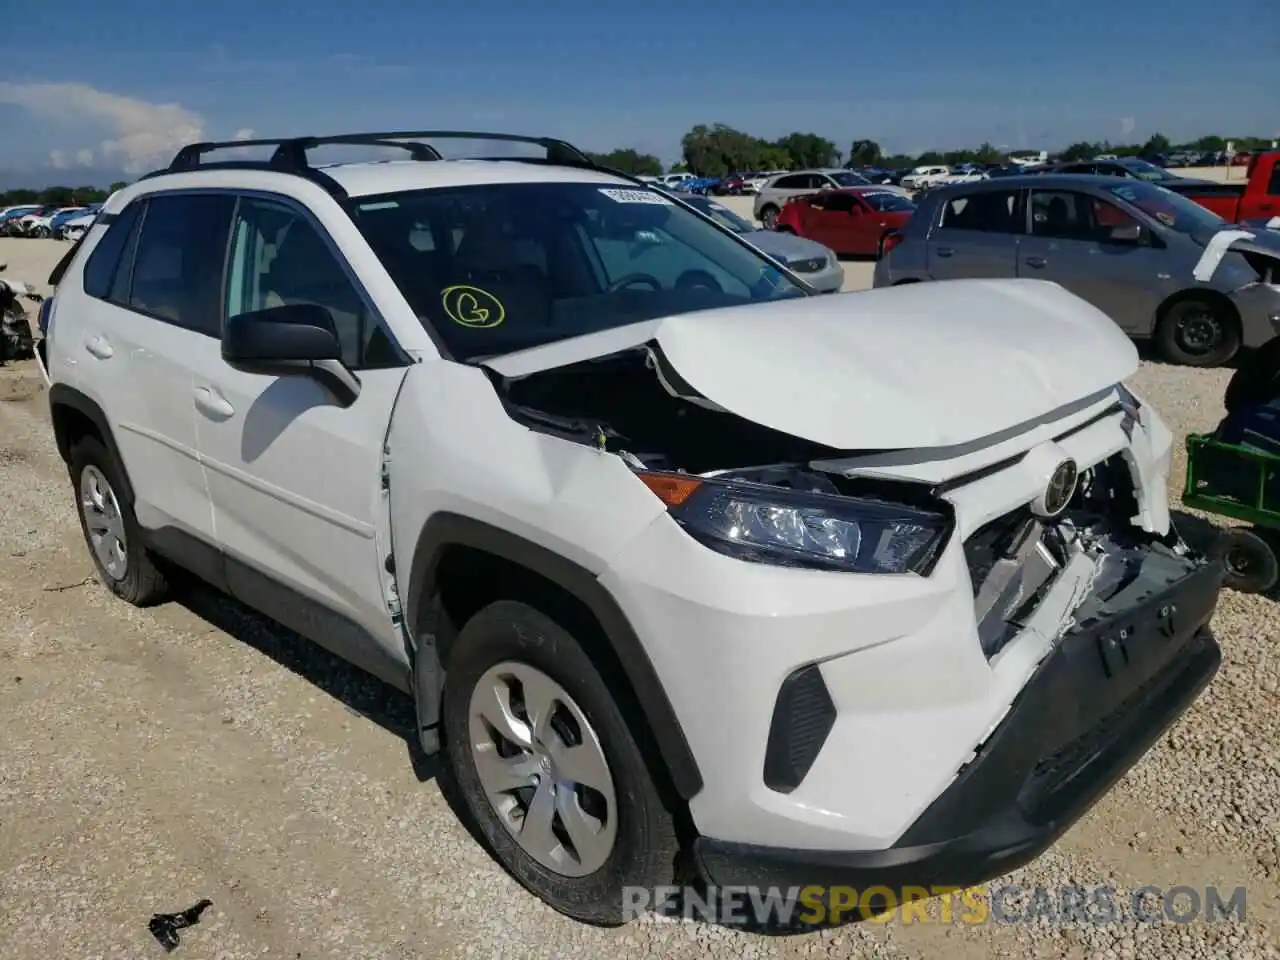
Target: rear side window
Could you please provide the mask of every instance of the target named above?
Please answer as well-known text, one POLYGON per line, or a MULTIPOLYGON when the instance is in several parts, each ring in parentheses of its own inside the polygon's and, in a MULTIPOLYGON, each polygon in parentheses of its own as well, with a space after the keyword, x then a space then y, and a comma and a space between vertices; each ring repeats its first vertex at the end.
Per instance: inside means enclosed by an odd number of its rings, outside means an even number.
POLYGON ((1278 158, 1272 170, 1267 193, 1273 195, 1280 195, 1280 158, 1278 158))
POLYGON ((793 175, 779 178, 772 185, 772 189, 805 189, 808 185, 808 178, 803 175, 793 175))
POLYGON ((127 258, 122 255, 136 233, 140 212, 144 205, 143 201, 135 201, 127 206, 107 228, 105 234, 91 253, 85 265, 83 280, 84 290, 88 295, 102 299, 108 298, 115 278, 118 272, 128 273, 127 258), (122 262, 126 265, 121 272, 122 262))
POLYGON ((1003 191, 987 191, 953 197, 944 204, 939 228, 943 229, 1001 233, 1021 233, 1017 215, 1018 197, 1016 190, 1003 191))
POLYGON ((223 194, 156 195, 150 199, 137 244, 127 301, 131 308, 190 330, 215 337, 220 336, 222 282, 230 224, 235 205, 235 197, 223 194))

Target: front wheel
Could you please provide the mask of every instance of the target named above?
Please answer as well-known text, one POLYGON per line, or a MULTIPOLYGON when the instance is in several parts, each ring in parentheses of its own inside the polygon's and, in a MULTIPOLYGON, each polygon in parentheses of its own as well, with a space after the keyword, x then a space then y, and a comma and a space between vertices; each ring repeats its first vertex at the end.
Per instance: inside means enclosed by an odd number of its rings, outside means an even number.
POLYGON ((1196 298, 1179 301, 1167 309, 1158 324, 1155 333, 1156 346, 1163 359, 1176 364, 1199 367, 1215 367, 1224 365, 1234 358, 1241 345, 1239 324, 1236 317, 1225 305, 1207 299, 1196 298))
POLYGON ((501 865, 528 889, 561 913, 590 924, 617 925, 625 921, 624 887, 650 888, 671 883, 678 847, 673 817, 662 801, 637 742, 599 672, 576 638, 540 611, 514 601, 498 601, 477 613, 462 628, 448 657, 443 703, 444 751, 463 804, 501 865))
POLYGON ((1247 593, 1265 593, 1274 587, 1280 575, 1280 564, 1270 541, 1253 530, 1238 527, 1226 530, 1220 535, 1210 551, 1212 557, 1222 563, 1225 569, 1224 584, 1236 590, 1247 593))

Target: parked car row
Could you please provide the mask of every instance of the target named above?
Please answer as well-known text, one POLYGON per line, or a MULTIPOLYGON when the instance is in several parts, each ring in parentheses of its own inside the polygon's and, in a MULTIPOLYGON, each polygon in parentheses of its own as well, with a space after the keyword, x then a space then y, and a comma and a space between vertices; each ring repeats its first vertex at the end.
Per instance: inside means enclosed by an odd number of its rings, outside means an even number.
POLYGON ((0 235, 13 237, 75 239, 90 225, 100 209, 102 204, 69 206, 30 204, 0 209, 0 235), (74 231, 68 231, 74 224, 74 231))

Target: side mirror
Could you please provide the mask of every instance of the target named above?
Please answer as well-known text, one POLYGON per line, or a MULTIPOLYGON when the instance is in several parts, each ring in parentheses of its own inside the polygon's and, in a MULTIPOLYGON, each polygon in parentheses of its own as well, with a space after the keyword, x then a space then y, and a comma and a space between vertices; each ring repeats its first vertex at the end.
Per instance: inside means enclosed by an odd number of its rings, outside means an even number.
POLYGON ((290 304, 244 313, 228 318, 223 330, 221 350, 223 359, 229 366, 245 372, 281 376, 308 376, 314 378, 331 393, 342 406, 349 406, 360 394, 360 380, 343 364, 341 346, 332 317, 327 309, 315 304, 290 304))
POLYGON ((1123 243, 1138 243, 1142 240, 1143 233, 1141 225, 1133 223, 1112 228, 1110 232, 1109 238, 1112 242, 1123 243))

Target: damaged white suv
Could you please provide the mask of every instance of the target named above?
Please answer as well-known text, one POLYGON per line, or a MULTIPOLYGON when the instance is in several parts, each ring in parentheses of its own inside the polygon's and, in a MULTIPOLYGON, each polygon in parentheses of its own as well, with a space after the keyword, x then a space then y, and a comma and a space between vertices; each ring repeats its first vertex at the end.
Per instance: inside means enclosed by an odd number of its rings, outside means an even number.
POLYGON ((432 132, 270 142, 270 160, 204 162, 215 143, 184 148, 169 168, 119 191, 57 271, 42 349, 58 446, 69 466, 89 547, 103 582, 128 602, 156 602, 173 568, 185 568, 415 696, 423 748, 443 753, 466 807, 502 865, 558 910, 594 923, 623 918, 623 885, 668 885, 688 866, 714 884, 971 884, 1033 859, 1112 785, 1211 680, 1221 655, 1208 629, 1222 572, 1188 550, 1171 528, 1166 493, 1172 438, 1155 413, 1121 385, 1138 365, 1134 346, 1106 315, 1055 285, 1035 280, 957 281, 826 297, 684 203, 596 165, 562 141, 532 140, 547 156, 446 160, 427 142, 474 135, 432 132), (405 161, 311 166, 306 151, 340 141, 407 150, 405 161))

